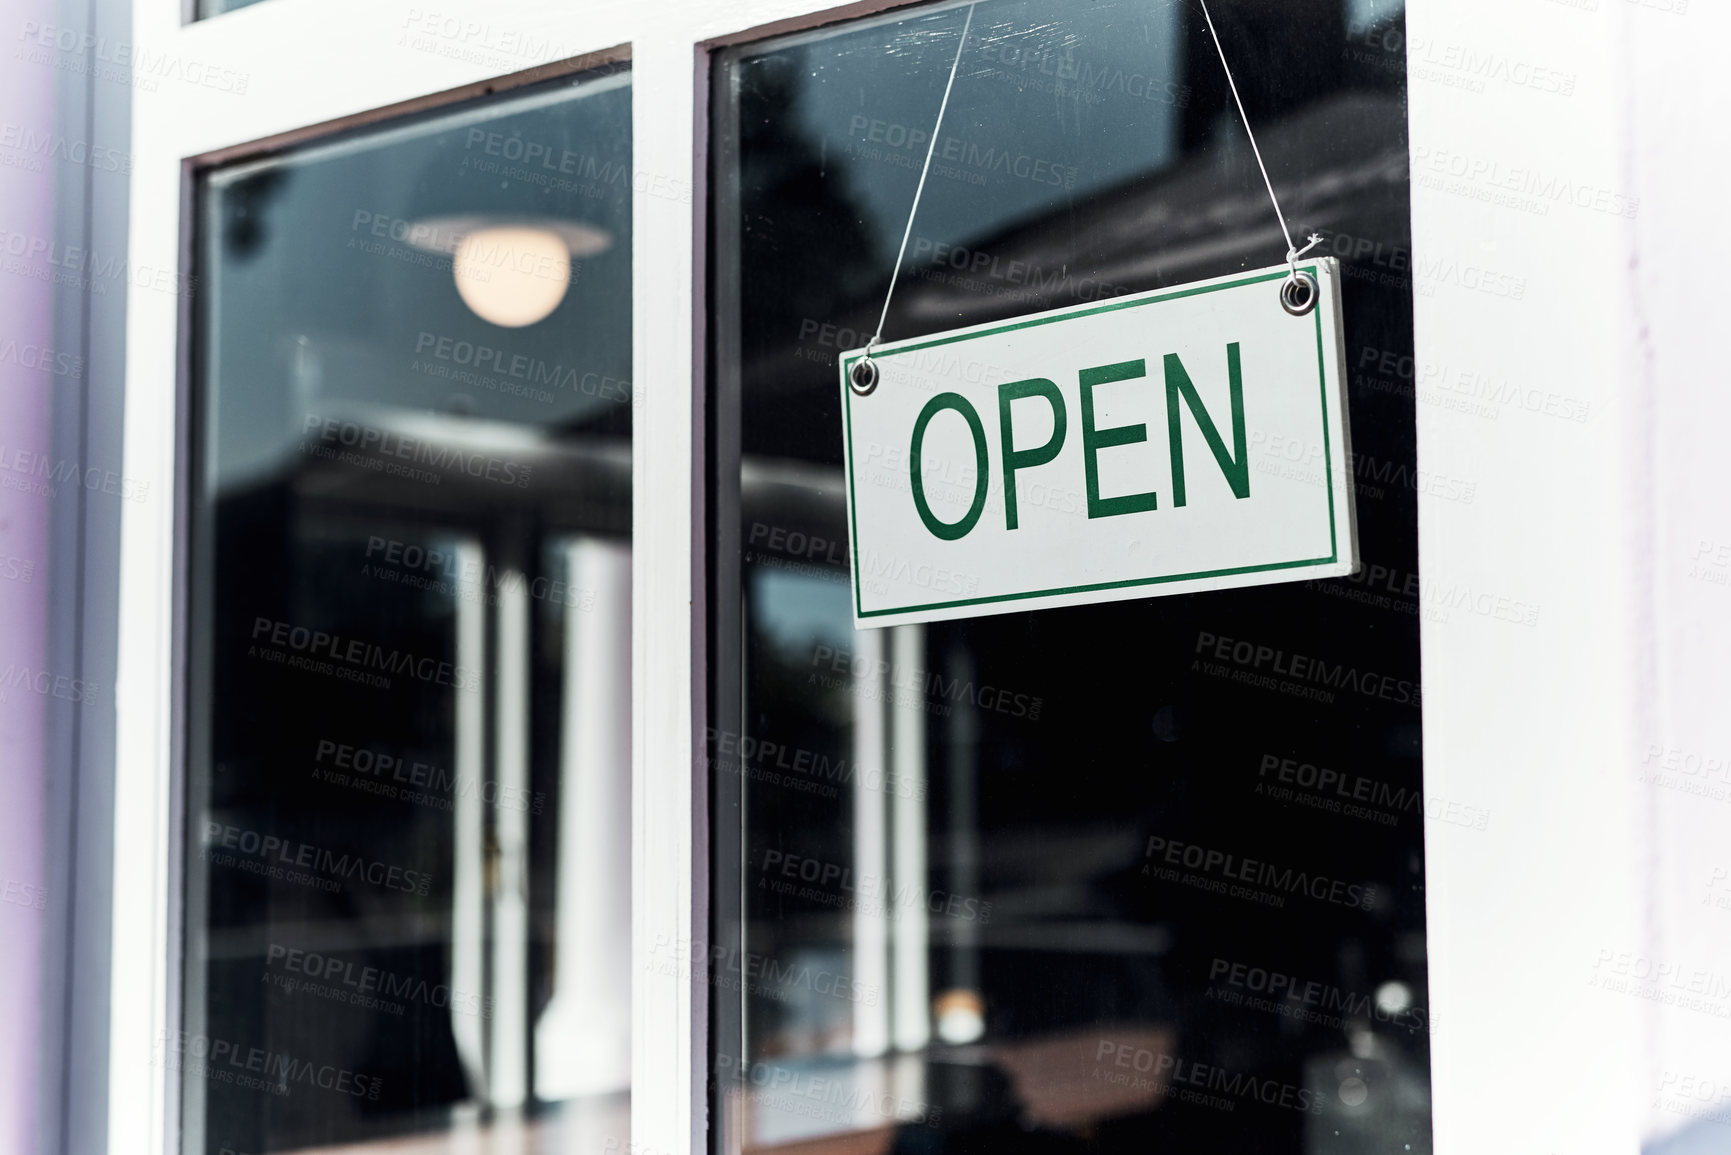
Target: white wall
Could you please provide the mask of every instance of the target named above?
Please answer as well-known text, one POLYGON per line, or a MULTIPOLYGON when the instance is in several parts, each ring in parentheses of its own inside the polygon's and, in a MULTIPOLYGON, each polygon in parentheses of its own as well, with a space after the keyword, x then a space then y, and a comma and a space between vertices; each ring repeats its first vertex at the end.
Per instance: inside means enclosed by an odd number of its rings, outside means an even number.
MULTIPOLYGON (((1724 69, 1713 57, 1731 27, 1724 5, 1671 0, 1413 0, 1410 10, 1415 234, 1418 354, 1436 391, 1419 403, 1420 468, 1477 482, 1473 503, 1421 500, 1421 551, 1427 599, 1468 590, 1539 605, 1536 627, 1498 620, 1494 600, 1427 622, 1423 639, 1427 792, 1490 810, 1485 832, 1433 823, 1427 832, 1436 1135, 1441 1152, 1632 1153, 1694 1123, 1709 1145, 1656 1150, 1731 1148, 1731 1124, 1690 1119, 1731 1096, 1731 912, 1703 905, 1715 867, 1731 868, 1731 777, 1679 774, 1668 784, 1641 780, 1676 750, 1730 757, 1731 589, 1691 571, 1698 542, 1731 543, 1731 510, 1718 441, 1731 407, 1716 350, 1714 260, 1724 249, 1714 179, 1726 169, 1711 140, 1728 104, 1724 69), (1726 800, 1705 801, 1675 783, 1716 781, 1726 800), (1696 986, 1701 1007, 1667 1006, 1696 986), (1468 398, 1491 411, 1445 408, 1441 402, 1468 398)), ((1731 548, 1713 573, 1731 580, 1731 548)))
POLYGON ((1703 987, 1702 1007, 1644 1004, 1647 1046, 1638 1089, 1646 1106, 1645 1136, 1687 1130, 1668 1152, 1731 1149, 1731 487, 1724 445, 1731 426, 1731 375, 1722 346, 1728 325, 1719 270, 1731 251, 1722 217, 1731 165, 1720 145, 1731 110, 1731 86, 1719 54, 1731 38, 1731 6, 1692 0, 1684 13, 1638 9, 1626 14, 1625 63, 1632 123, 1625 159, 1630 183, 1643 198, 1625 291, 1634 351, 1630 383, 1641 439, 1639 538, 1630 546, 1642 562, 1635 623, 1640 698, 1636 720, 1640 862, 1636 864, 1645 916, 1637 946, 1649 958, 1678 971, 1671 988, 1703 987))

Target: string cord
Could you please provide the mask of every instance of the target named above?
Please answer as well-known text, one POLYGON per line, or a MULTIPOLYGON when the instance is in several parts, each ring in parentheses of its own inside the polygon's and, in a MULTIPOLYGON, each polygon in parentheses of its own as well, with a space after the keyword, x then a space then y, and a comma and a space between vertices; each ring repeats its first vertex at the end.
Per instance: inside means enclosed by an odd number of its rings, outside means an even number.
POLYGON ((1305 247, 1301 250, 1295 245, 1245 110, 1206 0, 1199 0, 1210 34, 1219 56, 1236 106, 1260 170, 1288 248, 1287 257, 1291 278, 1296 280, 1298 276, 1296 261, 1325 240, 1321 234, 1311 234, 1305 247))
POLYGON ((915 194, 891 276, 878 323, 873 335, 866 347, 866 357, 880 339, 906 250, 945 114, 969 32, 976 4, 970 2, 961 36, 940 106, 915 194))
MULTIPOLYGON (((970 29, 977 1, 968 5, 967 14, 928 147, 877 325, 865 348, 865 357, 869 363, 871 351, 881 338, 919 205, 970 29)), ((1198 0, 1222 65, 1232 95, 1288 248, 1286 255, 1291 281, 1299 278, 1296 261, 1325 240, 1321 234, 1311 233, 1302 249, 1295 244, 1250 123, 1206 0, 1198 0)))

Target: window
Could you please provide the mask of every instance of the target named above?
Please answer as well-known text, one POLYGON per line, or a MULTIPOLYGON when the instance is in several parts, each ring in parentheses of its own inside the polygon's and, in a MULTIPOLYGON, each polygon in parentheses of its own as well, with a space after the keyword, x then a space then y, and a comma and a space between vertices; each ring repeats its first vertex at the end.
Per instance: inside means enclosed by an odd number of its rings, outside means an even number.
POLYGON ((237 10, 261 2, 261 0, 196 0, 195 19, 205 19, 228 12, 237 10))
MULTIPOLYGON (((1294 232, 1319 231, 1343 265, 1362 573, 1350 578, 878 630, 852 629, 836 357, 872 336, 965 17, 961 6, 919 9, 726 50, 717 57, 712 94, 710 733, 713 871, 712 1048, 717 1150, 831 1152, 1033 1148, 1335 1153, 1430 1150, 1415 437, 1405 56, 1371 46, 1400 43, 1401 5, 1250 0, 1214 6, 1222 41, 1294 232)), ((883 337, 894 340, 1274 264, 1285 246, 1200 10, 1175 0, 1100 0, 1083 8, 1039 0, 978 4, 883 337)), ((1253 470, 1316 468, 1254 435, 1253 470)), ((1079 502, 1081 495, 1034 487, 1021 502, 1079 502)), ((942 592, 965 593, 970 574, 932 573, 942 592)), ((927 476, 926 493, 961 487, 961 479, 927 476)), ((860 558, 862 580, 894 558, 860 558)))
POLYGON ((195 323, 181 1022, 160 1051, 180 1087, 182 1151, 340 1150, 377 1136, 420 1135, 400 1150, 446 1150, 439 1137, 485 1128, 504 1151, 557 1141, 592 1149, 626 1136, 630 1040, 630 737, 632 148, 630 72, 616 66, 392 122, 203 173, 196 192, 199 304, 195 323))

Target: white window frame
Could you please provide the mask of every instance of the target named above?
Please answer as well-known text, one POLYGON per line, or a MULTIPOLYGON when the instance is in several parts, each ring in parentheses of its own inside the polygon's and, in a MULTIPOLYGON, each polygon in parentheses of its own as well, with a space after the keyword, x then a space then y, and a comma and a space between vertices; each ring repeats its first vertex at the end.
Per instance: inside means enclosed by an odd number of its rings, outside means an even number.
MULTIPOLYGON (((132 57, 190 65, 134 89, 124 472, 151 496, 126 505, 121 544, 108 1151, 168 1155, 178 1126, 158 1040, 178 1023, 179 944, 172 940, 178 861, 181 536, 185 318, 176 295, 137 288, 140 271, 189 271, 189 161, 474 85, 544 62, 511 46, 556 41, 569 55, 629 53, 634 93, 634 376, 643 396, 634 431, 632 1145, 648 1155, 703 1155, 707 1150, 707 986, 699 952, 689 974, 648 967, 658 943, 705 943, 709 886, 704 733, 704 283, 709 54, 714 48, 914 4, 803 0, 439 0, 438 19, 461 30, 434 55, 398 42, 410 13, 434 10, 426 1, 274 0, 205 21, 185 23, 180 0, 136 0, 132 57), (215 66, 244 79, 244 95, 179 79, 215 66)), ((1432 1042, 1437 1150, 1632 1151, 1631 1059, 1582 1068, 1578 1057, 1607 1049, 1640 1054, 1633 1015, 1607 1023, 1573 985, 1541 1005, 1524 994, 1538 976, 1580 973, 1582 941, 1534 942, 1523 920, 1550 908, 1560 887, 1632 911, 1617 858, 1567 828, 1619 820, 1617 791, 1582 792, 1575 783, 1588 771, 1608 780, 1631 751, 1629 641, 1621 580, 1608 566, 1632 538, 1630 514, 1612 512, 1627 450, 1616 433, 1622 409, 1601 368, 1632 360, 1613 271, 1625 240, 1613 222, 1523 216, 1414 183, 1414 247, 1463 259, 1489 252, 1546 294, 1545 311, 1513 321, 1486 295, 1449 282, 1415 298, 1419 362, 1496 366, 1532 387, 1592 396, 1591 426, 1471 425, 1435 406, 1418 405, 1419 462, 1427 470, 1494 481, 1476 506, 1420 501, 1425 577, 1544 591, 1546 616, 1537 631, 1499 634, 1474 617, 1422 625, 1426 789, 1493 813, 1489 832, 1427 828, 1432 1012, 1445 1026, 1432 1042), (1531 519, 1557 514, 1521 495, 1554 491, 1564 477, 1588 495, 1553 521, 1536 552, 1531 519), (1519 941, 1526 984, 1512 983, 1507 943, 1519 941), (1518 1072, 1484 1059, 1518 1055, 1518 1072)), ((1621 137, 1583 131, 1581 121, 1617 122, 1618 43, 1631 16, 1612 8, 1591 26, 1570 6, 1487 0, 1406 0, 1412 42, 1543 60, 1581 73, 1577 101, 1509 89, 1474 98, 1443 82, 1411 82, 1411 149, 1496 150, 1584 180, 1620 183, 1621 137)))

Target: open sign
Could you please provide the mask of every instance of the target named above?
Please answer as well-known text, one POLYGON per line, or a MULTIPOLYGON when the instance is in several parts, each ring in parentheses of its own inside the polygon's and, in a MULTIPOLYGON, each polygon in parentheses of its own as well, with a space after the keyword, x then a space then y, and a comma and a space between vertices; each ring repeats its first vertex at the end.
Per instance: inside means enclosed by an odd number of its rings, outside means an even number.
POLYGON ((908 583, 854 583, 856 625, 881 625, 1344 575, 1357 565, 1337 262, 1330 258, 1306 266, 1320 285, 1320 302, 1309 315, 1290 316, 1276 297, 1285 266, 879 346, 871 354, 881 382, 866 396, 849 390, 849 374, 865 350, 844 353, 840 364, 852 555, 881 550, 982 576, 973 597, 934 601, 931 589, 908 583))

